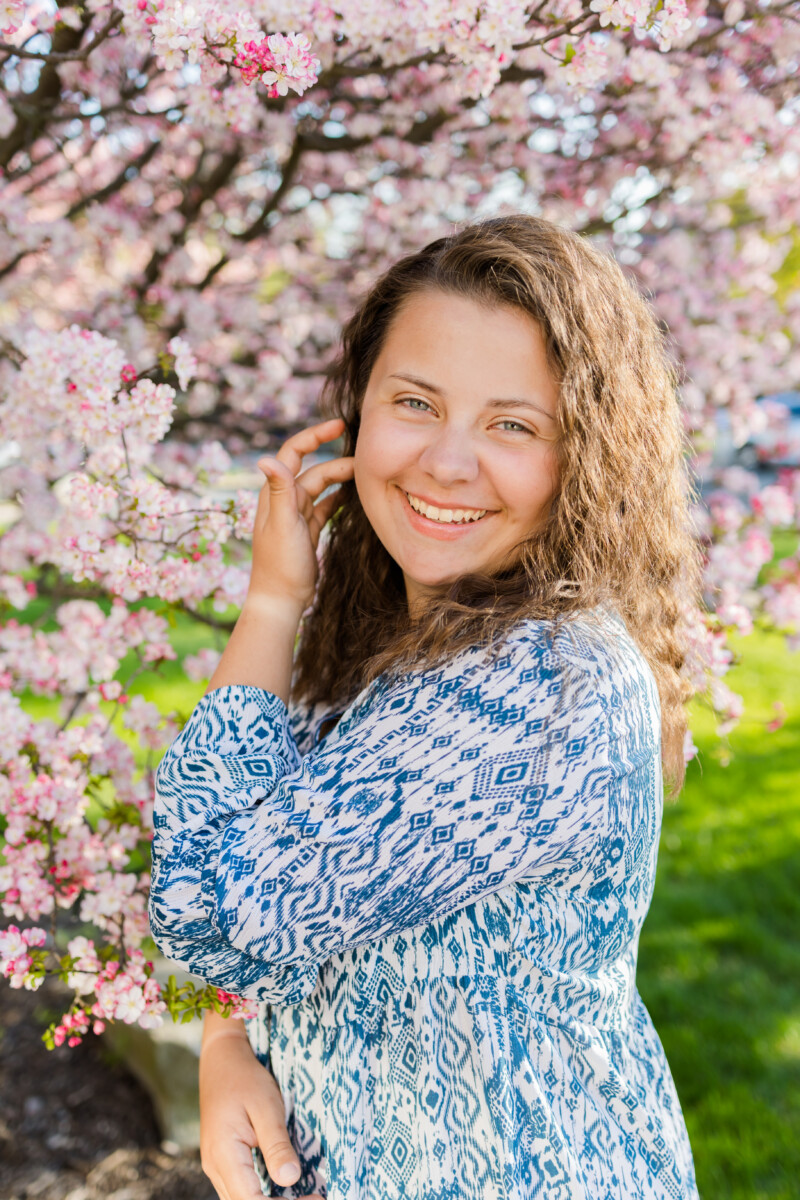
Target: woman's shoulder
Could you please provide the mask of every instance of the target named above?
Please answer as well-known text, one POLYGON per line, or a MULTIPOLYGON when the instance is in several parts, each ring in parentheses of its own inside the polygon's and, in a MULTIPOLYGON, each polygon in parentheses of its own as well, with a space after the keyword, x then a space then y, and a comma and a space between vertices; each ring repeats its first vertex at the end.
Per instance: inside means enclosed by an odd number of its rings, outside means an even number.
MULTIPOLYGON (((653 728, 660 717, 657 689, 650 668, 618 613, 609 607, 580 611, 559 622, 530 618, 518 623, 488 657, 485 648, 473 647, 434 667, 418 666, 393 678, 378 677, 355 698, 343 713, 337 712, 346 728, 366 718, 398 717, 417 698, 432 691, 441 699, 473 688, 489 699, 512 695, 521 713, 525 707, 524 696, 541 698, 542 689, 569 704, 591 702, 598 712, 611 718, 614 725, 619 727, 632 708, 653 714, 653 728)), ((317 745, 319 728, 332 716, 332 706, 325 702, 290 701, 289 724, 301 756, 317 745)))
POLYGON ((527 655, 545 660, 555 666, 559 664, 599 680, 620 672, 650 672, 645 658, 616 609, 606 605, 570 614, 559 621, 530 618, 520 623, 508 640, 518 645, 521 660, 527 655))
POLYGON ((534 679, 550 676, 565 693, 571 689, 593 699, 617 728, 635 714, 649 714, 653 734, 660 726, 660 703, 656 682, 648 662, 616 609, 605 605, 578 612, 559 622, 528 619, 518 627, 512 639, 516 644, 519 668, 532 671, 534 679))

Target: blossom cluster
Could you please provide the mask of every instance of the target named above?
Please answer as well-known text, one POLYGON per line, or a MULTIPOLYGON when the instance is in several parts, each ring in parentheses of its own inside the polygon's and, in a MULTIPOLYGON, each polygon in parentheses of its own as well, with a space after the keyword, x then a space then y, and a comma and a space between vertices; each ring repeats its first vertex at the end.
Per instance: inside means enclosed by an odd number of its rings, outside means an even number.
MULTIPOLYGON (((170 385, 134 376, 121 348, 109 338, 74 327, 57 333, 32 332, 20 341, 25 360, 12 379, 0 408, 4 427, 20 448, 23 461, 11 474, 24 489, 38 489, 49 527, 39 530, 29 562, 53 564, 79 582, 99 583, 109 594, 130 602, 150 596, 194 605, 211 594, 218 610, 242 602, 248 579, 247 567, 225 559, 225 543, 251 529, 254 511, 250 496, 224 505, 189 485, 201 472, 209 482, 224 473, 231 461, 219 443, 209 443, 195 454, 183 489, 170 480, 169 456, 164 456, 165 475, 155 449, 171 425, 176 392, 170 385), (41 476, 64 480, 60 502, 49 492, 41 493, 41 476)), ((24 522, 8 533, 0 546, 0 568, 13 567, 30 532, 24 522)), ((171 339, 168 357, 186 387, 196 366, 192 351, 179 339, 171 339)), ((50 676, 54 690, 63 682, 57 672, 50 676)))
MULTIPOLYGON (((213 0, 116 0, 115 4, 93 3, 90 8, 107 21, 110 8, 123 19, 125 36, 144 51, 152 48, 159 66, 168 71, 178 70, 187 65, 197 67, 211 80, 217 79, 227 63, 239 68, 239 56, 248 61, 249 48, 265 37, 254 14, 245 7, 236 9, 213 0)), ((308 38, 303 34, 277 34, 270 35, 269 61, 245 78, 249 84, 256 73, 266 71, 270 75, 262 82, 278 89, 273 94, 286 95, 289 89, 301 94, 317 80, 321 62, 311 52, 308 38)), ((0 34, 14 45, 22 45, 33 32, 52 33, 60 23, 75 29, 80 28, 80 17, 71 9, 55 9, 25 0, 0 0, 0 34)))
POLYGON ((12 988, 21 988, 29 981, 30 990, 35 990, 44 979, 44 973, 37 971, 36 951, 44 945, 47 937, 45 929, 32 927, 21 930, 15 925, 11 925, 0 933, 0 969, 12 988))
MULTIPOLYGON (((285 13, 283 4, 265 2, 225 6, 212 0, 95 0, 91 9, 105 21, 112 11, 122 18, 125 39, 143 52, 151 48, 161 69, 172 72, 188 66, 198 69, 202 83, 225 108, 232 107, 219 85, 233 83, 233 94, 240 99, 240 89, 229 73, 232 67, 244 86, 260 79, 269 98, 303 93, 317 82, 323 63, 311 49, 312 35, 327 59, 330 45, 347 44, 353 54, 378 51, 389 66, 421 51, 450 57, 462 67, 460 84, 470 96, 488 96, 495 87, 519 46, 525 46, 530 36, 530 11, 526 0, 485 0, 480 4, 464 0, 456 4, 427 0, 408 0, 402 5, 378 4, 371 0, 346 0, 335 8, 315 0, 302 0, 285 13), (285 24, 287 16, 297 31, 265 33, 263 27, 285 24)), ((609 78, 614 69, 590 23, 579 19, 579 8, 568 0, 555 0, 549 12, 540 15, 541 27, 551 32, 540 40, 566 52, 564 77, 579 89, 609 78)), ((690 13, 685 0, 590 0, 590 14, 595 14, 601 30, 635 30, 642 37, 652 38, 663 52, 690 32, 699 13, 690 13)), ((58 10, 27 0, 1 0, 0 34, 13 44, 22 44, 35 31, 52 34, 59 24, 78 29, 81 21, 71 9, 58 10)))
POLYGON ((287 95, 290 86, 301 93, 315 82, 320 68, 319 60, 310 53, 308 38, 303 34, 291 34, 287 36, 276 33, 259 40, 246 42, 234 61, 234 65, 240 68, 243 80, 248 85, 258 78, 265 87, 270 98, 287 95))
MULTIPOLYGON (((46 1030, 43 1039, 51 1049, 65 1044, 71 1047, 78 1045, 89 1030, 96 1034, 103 1033, 108 1022, 119 1021, 149 1029, 159 1027, 170 1008, 168 1000, 191 989, 177 989, 173 981, 163 989, 154 977, 154 964, 146 960, 141 949, 131 949, 123 961, 110 956, 106 948, 99 952, 93 940, 81 935, 71 938, 62 955, 47 944, 53 940, 44 929, 37 927, 20 928, 12 924, 0 932, 0 971, 13 988, 38 989, 46 978, 48 950, 55 966, 54 971, 74 993, 75 998, 67 1011, 46 1030)), ((206 1005, 235 1018, 248 1018, 255 1015, 255 1003, 220 989, 207 989, 199 995, 206 1005)))
MULTIPOLYGON (((229 540, 245 560, 257 497, 242 491, 240 504, 201 490, 227 471, 231 460, 219 444, 211 443, 195 454, 174 454, 159 445, 171 424, 175 389, 138 374, 116 342, 74 326, 58 332, 32 331, 22 342, 23 356, 0 405, 4 422, 21 450, 20 463, 9 469, 22 497, 15 519, 0 537, 0 592, 11 611, 0 626, 0 814, 5 826, 0 891, 4 916, 20 921, 50 920, 51 928, 9 926, 0 937, 0 963, 13 987, 37 988, 47 972, 57 973, 74 992, 73 1004, 45 1035, 48 1045, 77 1044, 88 1031, 101 1032, 108 1020, 155 1026, 167 1011, 177 1016, 209 1006, 239 1017, 251 1011, 243 1000, 215 990, 159 984, 145 955, 154 766, 157 757, 179 732, 179 719, 129 689, 135 677, 176 659, 166 615, 131 602, 151 598, 172 607, 211 601, 224 608, 240 599, 248 571, 223 559, 223 548, 229 540), (104 601, 78 597, 55 603, 47 625, 15 615, 37 599, 53 569, 65 580, 97 586, 104 601), (63 911, 94 933, 71 939, 65 955, 58 952, 58 917, 63 911), (23 704, 25 694, 56 700, 58 717, 32 718, 23 704), (18 572, 23 563, 33 567, 37 578, 24 580, 18 572), (148 756, 142 769, 130 741, 148 756)), ((197 366, 188 344, 173 337, 162 360, 185 388, 197 366)), ((213 672, 216 652, 205 648, 192 657, 186 672, 198 681, 213 672)))

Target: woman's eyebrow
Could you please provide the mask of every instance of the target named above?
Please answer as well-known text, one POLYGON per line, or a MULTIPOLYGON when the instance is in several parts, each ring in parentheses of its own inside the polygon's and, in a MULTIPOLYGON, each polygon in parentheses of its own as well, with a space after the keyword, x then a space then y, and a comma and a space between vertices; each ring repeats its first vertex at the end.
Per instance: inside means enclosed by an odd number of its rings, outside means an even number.
MULTIPOLYGON (((533 401, 523 398, 510 397, 512 398, 495 398, 487 401, 487 406, 491 408, 530 408, 554 421, 555 417, 533 401)), ((445 394, 442 389, 416 375, 409 373, 393 373, 388 377, 406 381, 424 389, 444 399, 445 394)))

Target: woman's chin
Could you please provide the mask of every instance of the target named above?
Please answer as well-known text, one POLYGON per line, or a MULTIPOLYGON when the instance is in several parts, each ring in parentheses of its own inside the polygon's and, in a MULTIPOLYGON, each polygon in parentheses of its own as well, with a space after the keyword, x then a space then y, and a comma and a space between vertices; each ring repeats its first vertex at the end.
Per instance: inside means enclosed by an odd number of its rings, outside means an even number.
POLYGON ((467 567, 455 573, 451 573, 447 575, 435 571, 425 572, 411 572, 404 570, 407 592, 411 594, 427 594, 443 593, 456 580, 474 568, 467 567))

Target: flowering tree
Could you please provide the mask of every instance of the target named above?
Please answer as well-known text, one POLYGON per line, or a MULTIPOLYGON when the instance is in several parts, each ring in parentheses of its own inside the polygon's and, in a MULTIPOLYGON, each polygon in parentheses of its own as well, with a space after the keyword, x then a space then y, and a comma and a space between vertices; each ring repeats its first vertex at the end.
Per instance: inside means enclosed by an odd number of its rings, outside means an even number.
MULTIPOLYGON (((720 420, 738 444, 786 411, 754 399, 800 385, 800 140, 797 81, 800 64, 800 5, 786 0, 349 0, 243 0, 225 7, 212 0, 89 0, 83 5, 0 0, 0 310, 0 413, 7 452, 0 478, 8 510, 0 540, 0 811, 6 821, 0 887, 8 928, 0 937, 0 963, 13 986, 34 987, 56 970, 74 992, 74 1002, 46 1036, 50 1044, 75 1043, 110 1019, 149 1024, 211 1006, 241 1015, 248 1005, 215 989, 159 985, 146 958, 147 849, 151 830, 152 761, 140 768, 116 720, 153 756, 175 736, 177 719, 125 691, 133 676, 175 659, 169 623, 179 611, 217 626, 245 594, 255 496, 247 491, 221 502, 212 487, 244 448, 267 449, 310 419, 343 317, 386 262, 451 229, 454 221, 507 207, 535 211, 577 229, 614 253, 651 298, 682 371, 685 420, 699 468, 706 469, 720 420), (32 717, 30 696, 58 698, 59 720, 32 717), (19 620, 32 598, 47 600, 46 620, 19 620), (82 932, 58 937, 60 915, 82 923, 82 932)), ((686 674, 719 714, 722 734, 736 724, 742 705, 723 680, 732 658, 727 632, 769 623, 800 648, 800 559, 795 552, 759 587, 759 571, 773 556, 772 531, 797 526, 800 479, 789 471, 765 488, 754 474, 729 467, 696 517, 707 555, 705 609, 685 612, 692 643, 686 674)), ((214 671, 210 649, 183 664, 197 681, 214 671)))

